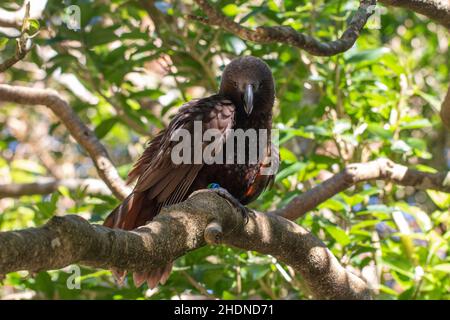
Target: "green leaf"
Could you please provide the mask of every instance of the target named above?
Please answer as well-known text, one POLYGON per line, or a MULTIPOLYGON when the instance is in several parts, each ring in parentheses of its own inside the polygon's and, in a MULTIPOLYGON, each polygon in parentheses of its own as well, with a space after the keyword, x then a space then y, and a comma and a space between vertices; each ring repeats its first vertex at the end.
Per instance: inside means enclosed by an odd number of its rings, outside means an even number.
POLYGON ((390 130, 384 129, 382 125, 377 123, 369 123, 367 127, 367 131, 374 135, 379 137, 383 139, 391 139, 393 136, 393 134, 390 130))
POLYGON ((112 117, 101 122, 95 129, 95 134, 99 140, 100 139, 101 139, 107 135, 118 121, 118 118, 116 117, 112 117))
POLYGON ((35 33, 40 29, 40 25, 38 21, 39 20, 33 19, 29 19, 27 20, 28 26, 28 33, 31 35, 35 33))
POLYGON ((364 202, 364 196, 357 194, 350 196, 348 196, 342 193, 340 196, 348 206, 356 206, 354 205, 361 203, 363 200, 364 202))
POLYGON ((14 170, 20 170, 22 171, 40 175, 44 175, 46 171, 45 167, 44 167, 38 163, 31 160, 22 159, 18 159, 13 161, 11 165, 14 170))
POLYGON ((380 58, 384 55, 391 51, 389 50, 391 49, 384 47, 380 48, 372 49, 371 50, 357 51, 352 50, 347 52, 344 56, 346 60, 347 63, 356 63, 364 61, 364 62, 368 62, 376 60, 380 58))
POLYGON ((42 218, 44 219, 48 219, 52 217, 55 213, 57 209, 57 203, 59 198, 59 194, 54 192, 51 196, 50 201, 40 202, 36 203, 37 210, 36 210, 38 215, 42 218))
POLYGON ((265 276, 270 270, 269 269, 266 265, 250 265, 248 269, 248 270, 250 273, 253 281, 258 280, 265 276))
POLYGON ((228 291, 224 291, 222 295, 222 299, 225 300, 235 300, 237 297, 235 295, 228 291))
POLYGON ((131 109, 136 110, 142 109, 141 108, 141 107, 139 103, 135 100, 131 99, 127 99, 126 102, 129 107, 131 107, 131 109))
POLYGON ((4 37, 0 37, 0 49, 1 49, 6 45, 9 40, 8 38, 4 37))
POLYGON ((340 211, 342 211, 346 209, 345 205, 341 202, 335 199, 335 198, 331 198, 321 204, 319 206, 320 209, 325 208, 327 208, 337 212, 340 211))
POLYGON ((337 135, 339 135, 348 130, 351 129, 351 122, 348 120, 337 120, 334 124, 333 133, 337 135))
POLYGON ((406 154, 410 153, 412 149, 405 141, 401 140, 397 140, 396 142, 395 140, 391 147, 391 150, 394 151, 401 153, 406 153, 406 154))
POLYGON ((402 300, 411 300, 415 291, 415 287, 413 285, 406 290, 402 292, 399 296, 399 299, 402 300))
POLYGON ((392 254, 390 255, 386 255, 382 257, 382 262, 393 270, 394 270, 403 275, 411 279, 415 278, 414 277, 414 273, 410 271, 413 269, 413 266, 409 260, 404 256, 396 255, 392 254))
POLYGON ((118 37, 114 32, 117 28, 117 26, 111 26, 113 27, 101 28, 96 28, 90 32, 86 34, 86 39, 85 37, 86 44, 88 47, 92 47, 109 43, 113 41, 118 39, 118 37))
POLYGON ((405 121, 400 124, 400 128, 403 130, 410 129, 418 129, 428 127, 432 126, 431 125, 430 121, 427 119, 417 119, 415 120, 409 121, 405 121))
POLYGON ((440 209, 447 210, 450 206, 450 194, 438 191, 432 190, 426 190, 427 193, 432 200, 440 209))
POLYGON ((331 132, 325 128, 321 126, 315 125, 310 125, 306 127, 305 128, 305 132, 311 132, 317 135, 327 137, 331 136, 331 132))
POLYGON ((399 294, 396 291, 390 288, 385 285, 381 284, 380 287, 380 291, 394 296, 396 296, 399 294))
POLYGON ((282 170, 276 175, 275 182, 278 182, 289 176, 290 176, 298 172, 306 167, 306 164, 302 162, 297 162, 282 170))
POLYGON ((58 192, 60 192, 60 194, 67 198, 71 198, 70 191, 66 186, 59 186, 58 188, 58 192))
POLYGON ((444 272, 448 274, 450 274, 450 263, 443 263, 445 264, 440 264, 433 266, 433 269, 439 271, 444 272))
POLYGON ((236 16, 239 12, 239 7, 235 4, 228 4, 222 8, 223 13, 228 16, 236 16))
POLYGON ((345 246, 349 244, 350 243, 350 239, 349 237, 344 230, 336 226, 330 225, 324 227, 327 233, 332 237, 340 244, 343 246, 345 246))
POLYGON ((441 101, 434 96, 430 94, 421 91, 415 92, 420 96, 427 102, 437 111, 439 111, 441 107, 441 101))
POLYGON ((314 134, 310 132, 306 132, 302 129, 286 128, 282 128, 280 131, 287 134, 282 138, 280 140, 280 144, 282 144, 290 139, 295 136, 309 139, 313 139, 314 138, 314 134))
POLYGON ((297 162, 297 158, 295 154, 289 150, 283 147, 281 147, 279 151, 280 155, 280 159, 281 157, 282 161, 285 161, 291 163, 297 162))
POLYGON ((372 227, 379 223, 381 221, 379 220, 367 220, 354 224, 351 228, 350 234, 359 229, 364 229, 368 227, 372 227))

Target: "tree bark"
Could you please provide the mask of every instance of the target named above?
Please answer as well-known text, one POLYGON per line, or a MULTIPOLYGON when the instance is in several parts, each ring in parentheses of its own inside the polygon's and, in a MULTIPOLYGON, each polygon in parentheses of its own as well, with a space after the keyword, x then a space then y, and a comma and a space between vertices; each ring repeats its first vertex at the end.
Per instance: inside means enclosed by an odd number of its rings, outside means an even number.
POLYGON ((132 231, 111 229, 98 225, 92 225, 80 217, 73 215, 53 218, 43 227, 0 233, 0 274, 21 270, 37 271, 61 268, 74 263, 81 263, 92 267, 115 268, 132 272, 144 272, 166 264, 192 250, 202 247, 208 242, 212 244, 222 243, 246 250, 252 250, 271 255, 292 267, 301 274, 316 299, 371 299, 370 293, 364 281, 341 266, 338 261, 322 242, 302 227, 279 216, 257 213, 251 215, 246 225, 242 214, 212 190, 195 192, 187 201, 165 208, 151 223, 132 231))

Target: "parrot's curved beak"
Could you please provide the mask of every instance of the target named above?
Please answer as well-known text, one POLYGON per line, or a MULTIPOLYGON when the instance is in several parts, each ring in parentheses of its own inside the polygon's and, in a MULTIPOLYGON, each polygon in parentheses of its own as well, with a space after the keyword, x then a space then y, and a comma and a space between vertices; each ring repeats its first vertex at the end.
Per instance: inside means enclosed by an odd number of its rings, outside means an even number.
POLYGON ((250 115, 253 109, 253 87, 251 84, 247 84, 245 88, 244 97, 244 108, 247 115, 250 115))

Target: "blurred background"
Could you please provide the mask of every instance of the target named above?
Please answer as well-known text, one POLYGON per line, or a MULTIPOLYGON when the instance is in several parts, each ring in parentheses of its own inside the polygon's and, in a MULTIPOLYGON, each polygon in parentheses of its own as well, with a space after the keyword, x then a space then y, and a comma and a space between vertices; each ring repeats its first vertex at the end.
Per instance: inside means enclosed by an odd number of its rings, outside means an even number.
MULTIPOLYGON (((430 20, 406 10, 379 6, 379 28, 365 28, 354 47, 343 54, 331 57, 316 57, 286 45, 263 45, 246 42, 231 34, 186 18, 187 14, 204 15, 191 0, 167 1, 84 0, 62 1, 30 0, 34 46, 25 59, 0 75, 1 83, 53 89, 70 102, 71 106, 104 144, 123 178, 143 149, 145 142, 167 124, 171 117, 184 102, 217 92, 222 68, 234 57, 251 54, 264 59, 273 71, 277 89, 274 126, 280 130, 282 163, 274 187, 263 194, 252 206, 263 211, 282 207, 293 197, 320 183, 353 162, 366 162, 383 156, 408 167, 430 172, 448 171, 450 166, 450 137, 443 127, 438 112, 449 82, 449 40, 447 31, 430 20)), ((377 299, 450 299, 449 215, 450 195, 434 191, 421 191, 384 182, 360 184, 333 197, 297 221, 324 241, 344 266, 367 280, 377 299)), ((47 107, 2 103, 0 107, 0 184, 47 183, 59 180, 62 185, 42 194, 8 197, 0 192, 0 232, 42 225, 53 215, 77 214, 99 224, 118 203, 99 178, 91 160, 47 107)), ((31 275, 26 272, 9 273, 0 285, 0 299, 182 299, 186 298, 255 299, 309 299, 310 295, 299 275, 272 257, 221 246, 208 246, 179 258, 166 285, 150 290, 145 285, 137 290, 129 277, 123 287, 116 286, 109 270, 81 268, 80 289, 67 287, 67 280, 72 275, 70 268, 31 275)), ((282 1, 268 0, 230 1, 220 0, 210 2, 229 17, 249 27, 279 25, 288 25, 299 31, 327 40, 337 39, 345 29, 346 23, 358 7, 359 1, 282 1)), ((13 28, 0 28, 0 63, 14 55, 19 32, 13 28)), ((24 2, 3 0, 0 10, 18 11, 24 2)))

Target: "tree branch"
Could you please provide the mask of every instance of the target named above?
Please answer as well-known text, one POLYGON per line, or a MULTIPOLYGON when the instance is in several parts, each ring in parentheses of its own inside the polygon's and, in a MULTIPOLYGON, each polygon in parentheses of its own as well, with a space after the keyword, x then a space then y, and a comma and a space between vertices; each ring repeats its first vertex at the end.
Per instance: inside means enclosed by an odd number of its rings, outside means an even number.
MULTIPOLYGON (((28 1, 24 7, 24 11, 23 24, 20 37, 17 40, 16 50, 14 56, 8 59, 0 64, 0 73, 3 72, 11 67, 19 61, 25 58, 28 52, 32 49, 32 45, 31 38, 28 34, 29 25, 28 21, 30 14, 30 4, 28 1)), ((0 17, 2 14, 7 16, 5 12, 0 8, 0 17)), ((0 21, 0 27, 1 25, 1 19, 0 21)))
POLYGON ((296 31, 292 28, 287 26, 265 27, 258 27, 254 30, 245 27, 233 21, 211 6, 207 0, 195 0, 208 17, 208 19, 200 17, 190 16, 190 17, 203 23, 220 27, 236 35, 245 40, 260 43, 283 43, 303 49, 313 55, 322 56, 332 56, 346 51, 352 47, 368 19, 372 14, 376 0, 361 0, 360 5, 342 36, 338 40, 327 42, 322 42, 313 37, 296 31))
POLYGON ((0 233, 0 274, 21 270, 37 271, 61 268, 73 263, 81 263, 89 266, 105 268, 116 268, 133 272, 144 272, 168 263, 190 251, 204 246, 208 241, 212 244, 222 243, 246 250, 254 250, 264 254, 269 254, 291 266, 300 273, 316 298, 327 299, 370 299, 370 294, 365 282, 342 267, 334 256, 322 242, 302 227, 281 217, 268 214, 257 213, 249 218, 249 222, 245 224, 241 213, 233 208, 226 200, 210 190, 203 190, 193 194, 188 200, 166 208, 150 223, 133 231, 111 229, 98 225, 92 225, 80 217, 72 215, 53 218, 43 227, 0 233))
POLYGON ((5 71, 21 60, 24 59, 28 52, 32 49, 32 44, 28 42, 30 41, 28 35, 24 34, 22 34, 20 38, 17 40, 17 44, 15 54, 10 58, 6 60, 2 63, 0 65, 0 73, 5 71))
POLYGON ((108 195, 112 193, 102 180, 98 179, 67 179, 59 180, 50 178, 48 179, 39 179, 39 181, 33 183, 13 184, 15 183, 5 184, 0 184, 0 199, 2 198, 11 197, 16 198, 27 195, 44 195, 52 193, 62 186, 67 188, 70 190, 83 189, 90 194, 99 194, 108 195))
POLYGON ((379 180, 387 180, 403 186, 411 186, 420 189, 431 189, 446 192, 450 192, 450 173, 430 173, 409 169, 402 165, 397 164, 387 159, 382 158, 366 163, 357 163, 348 165, 344 170, 319 185, 296 197, 287 205, 284 208, 271 212, 290 220, 294 220, 301 217, 324 201, 358 183, 366 181, 379 180))
POLYGON ((123 200, 131 191, 119 175, 115 167, 110 159, 106 149, 97 138, 92 130, 86 126, 65 100, 60 97, 56 91, 45 89, 38 89, 25 87, 0 84, 0 101, 11 102, 23 104, 44 105, 51 109, 54 113, 65 125, 70 133, 74 138, 87 152, 93 161, 98 173, 100 177, 107 185, 116 197, 123 200))
POLYGON ((386 5, 400 7, 414 11, 420 14, 424 15, 433 20, 439 23, 448 29, 450 29, 450 1, 446 0, 380 0, 380 2, 386 5))

